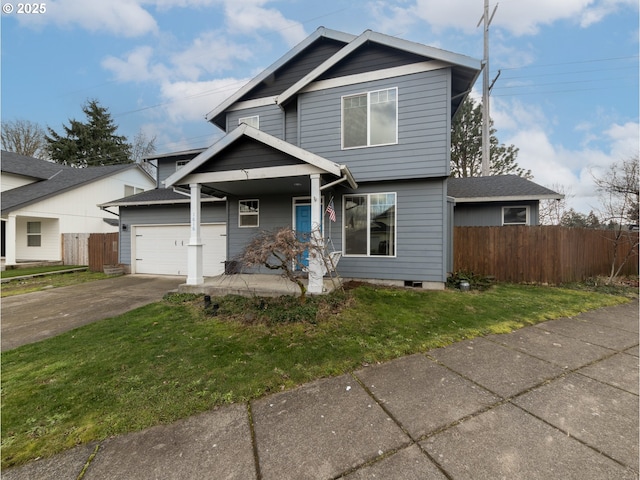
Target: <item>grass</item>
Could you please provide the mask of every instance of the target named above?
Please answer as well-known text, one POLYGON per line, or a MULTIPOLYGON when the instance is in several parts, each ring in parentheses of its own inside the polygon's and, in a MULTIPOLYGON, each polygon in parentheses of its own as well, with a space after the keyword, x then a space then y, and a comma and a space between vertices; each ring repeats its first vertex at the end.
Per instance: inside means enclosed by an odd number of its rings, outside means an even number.
POLYGON ((165 423, 229 403, 246 401, 321 377, 339 375, 362 366, 440 347, 463 339, 493 333, 504 333, 538 322, 627 301, 625 297, 575 289, 533 286, 497 285, 481 292, 425 291, 359 286, 345 293, 309 299, 304 307, 285 299, 261 299, 229 296, 212 300, 219 305, 216 317, 204 311, 202 296, 176 295, 117 317, 86 326, 51 339, 2 353, 2 467, 20 464, 38 457, 48 456, 80 444, 165 423))
POLYGON ((38 291, 50 288, 73 285, 80 283, 108 278, 109 276, 101 272, 93 272, 85 271, 66 273, 56 273, 52 268, 63 269, 75 268, 68 266, 60 267, 49 267, 7 270, 2 272, 2 278, 10 278, 14 276, 18 276, 53 272, 49 275, 40 276, 24 279, 16 279, 2 284, 0 291, 0 296, 5 297, 38 291))
POLYGON ((5 270, 0 272, 0 278, 10 278, 20 276, 40 274, 68 270, 78 268, 88 268, 85 266, 59 265, 54 266, 48 266, 25 268, 17 268, 5 270))

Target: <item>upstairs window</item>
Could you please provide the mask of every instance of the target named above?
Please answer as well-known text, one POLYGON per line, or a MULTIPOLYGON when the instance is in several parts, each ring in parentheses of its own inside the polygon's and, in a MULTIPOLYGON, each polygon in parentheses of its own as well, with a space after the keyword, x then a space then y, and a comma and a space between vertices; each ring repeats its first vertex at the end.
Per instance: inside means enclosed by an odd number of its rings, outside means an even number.
POLYGON ((188 164, 190 160, 178 160, 180 161, 176 161, 176 171, 177 171, 184 166, 188 164))
POLYGON ((255 116, 241 117, 238 121, 238 125, 240 125, 244 123, 254 128, 259 129, 259 117, 260 116, 256 115, 255 116))
POLYGON ((239 200, 239 228, 258 227, 259 225, 259 200, 239 200))
POLYGON ((512 207, 503 207, 502 210, 503 221, 503 225, 530 225, 529 212, 529 207, 525 206, 514 206, 512 207))
POLYGON ((342 97, 342 144, 343 149, 394 144, 397 143, 397 88, 380 90, 349 96, 342 97))

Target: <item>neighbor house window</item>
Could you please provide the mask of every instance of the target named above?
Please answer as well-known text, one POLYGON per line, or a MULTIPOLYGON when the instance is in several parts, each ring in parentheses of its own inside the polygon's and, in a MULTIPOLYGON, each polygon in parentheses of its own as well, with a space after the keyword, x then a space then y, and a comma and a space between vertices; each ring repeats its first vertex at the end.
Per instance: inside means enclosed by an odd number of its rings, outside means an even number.
POLYGON ((346 195, 343 200, 344 237, 345 241, 344 249, 345 255, 384 256, 395 256, 396 234, 396 193, 380 193, 378 194, 354 195, 346 195))
POLYGON ((176 171, 177 171, 181 168, 189 163, 189 160, 179 160, 181 161, 176 161, 176 171))
POLYGON ((125 197, 144 192, 144 189, 141 188, 128 185, 125 185, 124 189, 125 197))
POLYGON ((342 97, 342 135, 343 149, 352 148, 393 144, 397 143, 397 88, 393 88, 342 97))
POLYGON ((259 117, 260 116, 256 115, 255 116, 241 117, 238 121, 238 125, 240 125, 244 123, 248 125, 257 129, 259 129, 259 117))
POLYGON ((529 217, 529 207, 525 206, 515 206, 513 207, 503 207, 502 209, 503 225, 529 225, 530 222, 529 217))
POLYGON ((27 222, 27 246, 32 247, 41 247, 41 222, 27 222))
POLYGON ((239 227, 259 227, 259 200, 239 200, 239 227))

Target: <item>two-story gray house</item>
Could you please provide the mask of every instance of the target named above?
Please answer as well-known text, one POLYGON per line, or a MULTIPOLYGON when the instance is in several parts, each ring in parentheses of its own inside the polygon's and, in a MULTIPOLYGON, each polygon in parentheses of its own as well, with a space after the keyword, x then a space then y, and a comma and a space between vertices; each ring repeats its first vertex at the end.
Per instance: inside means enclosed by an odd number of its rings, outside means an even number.
MULTIPOLYGON (((224 272, 224 262, 235 258, 257 232, 290 225, 297 231, 316 232, 312 241, 327 243, 342 254, 338 270, 343 278, 379 281, 391 284, 443 288, 450 265, 453 203, 446 193, 450 168, 450 142, 451 120, 481 71, 480 60, 369 31, 357 36, 320 28, 207 115, 206 119, 226 134, 208 149, 155 157, 161 189, 109 203, 121 207, 121 259, 135 273, 163 270, 160 264, 171 260, 174 274, 187 274, 187 284, 200 285, 204 277, 224 272), (336 213, 333 222, 326 211, 330 205, 336 213)), ((322 261, 312 255, 309 259, 309 293, 320 293, 322 286, 322 261)))

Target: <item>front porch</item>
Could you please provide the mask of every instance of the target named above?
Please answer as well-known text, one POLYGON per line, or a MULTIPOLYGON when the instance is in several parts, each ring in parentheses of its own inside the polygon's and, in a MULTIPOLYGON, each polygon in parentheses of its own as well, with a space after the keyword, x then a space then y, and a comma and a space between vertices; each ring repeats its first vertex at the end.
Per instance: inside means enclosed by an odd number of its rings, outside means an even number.
MULTIPOLYGON (((183 284, 179 286, 179 293, 194 293, 215 296, 233 295, 267 297, 276 297, 284 295, 300 295, 300 290, 298 285, 279 275, 271 274, 236 274, 228 275, 224 274, 214 277, 205 277, 203 283, 197 285, 183 284)), ((327 294, 341 287, 342 279, 338 277, 325 277, 323 281, 323 289, 322 294, 327 294)), ((308 289, 308 279, 304 279, 304 282, 308 289)))

